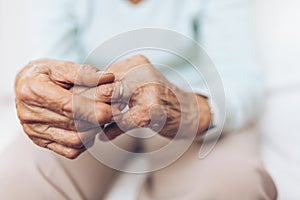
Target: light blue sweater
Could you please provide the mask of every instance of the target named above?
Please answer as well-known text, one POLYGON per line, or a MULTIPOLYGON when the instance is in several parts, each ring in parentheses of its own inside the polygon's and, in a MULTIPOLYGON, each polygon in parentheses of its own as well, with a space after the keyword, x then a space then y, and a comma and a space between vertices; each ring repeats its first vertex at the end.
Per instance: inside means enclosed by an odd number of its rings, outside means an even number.
MULTIPOLYGON (((32 47, 35 53, 32 58, 46 57, 81 62, 95 48, 100 44, 115 35, 130 30, 147 27, 171 29, 192 38, 201 44, 215 63, 221 75, 224 85, 226 97, 226 118, 224 130, 226 132, 239 128, 254 118, 259 112, 261 99, 263 92, 263 77, 256 60, 252 25, 250 0, 146 0, 138 5, 132 5, 125 0, 31 0, 34 8, 32 12, 32 47)), ((196 90, 202 87, 199 80, 192 80, 192 87, 196 90)), ((190 69, 182 67, 181 71, 188 76, 190 69)))

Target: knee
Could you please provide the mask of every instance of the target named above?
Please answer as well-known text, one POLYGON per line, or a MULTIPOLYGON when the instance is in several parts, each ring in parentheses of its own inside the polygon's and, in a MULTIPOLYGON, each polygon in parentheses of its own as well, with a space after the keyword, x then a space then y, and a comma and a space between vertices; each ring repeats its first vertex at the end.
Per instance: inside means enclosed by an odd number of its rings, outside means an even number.
POLYGON ((31 147, 26 145, 24 141, 16 141, 4 151, 0 155, 1 164, 0 167, 0 199, 22 199, 26 198, 31 199, 40 199, 43 195, 47 194, 43 188, 45 182, 45 178, 43 177, 40 169, 43 168, 48 169, 49 163, 52 160, 39 160, 38 157, 45 158, 40 155, 39 151, 35 152, 31 147))
MULTIPOLYGON (((206 184, 201 184, 203 188, 194 189, 185 199, 189 199, 193 200, 200 199, 212 199, 237 200, 241 199, 250 200, 256 199, 261 200, 277 200, 277 190, 275 185, 271 177, 266 171, 260 162, 256 161, 252 161, 235 166, 228 170, 224 170, 221 175, 218 173, 211 177, 212 180, 208 180, 206 184)), ((221 169, 224 166, 220 166, 221 169)))
MULTIPOLYGON (((181 178, 184 182, 177 181, 179 179, 165 179, 163 180, 157 177, 155 182, 152 184, 162 184, 151 189, 145 184, 139 195, 140 199, 168 199, 205 200, 209 199, 235 200, 251 200, 255 199, 260 200, 277 200, 277 191, 272 179, 265 170, 259 161, 249 161, 247 162, 242 162, 238 164, 227 164, 216 166, 217 167, 211 166, 207 171, 203 169, 198 174, 195 170, 192 176, 190 172, 181 178)), ((174 173, 172 177, 176 176, 174 173)))
POLYGON ((255 167, 255 170, 258 175, 257 175, 260 180, 260 187, 257 189, 260 189, 259 195, 265 199, 276 200, 278 196, 278 194, 276 186, 273 180, 269 174, 265 169, 261 163, 259 163, 259 165, 255 167))

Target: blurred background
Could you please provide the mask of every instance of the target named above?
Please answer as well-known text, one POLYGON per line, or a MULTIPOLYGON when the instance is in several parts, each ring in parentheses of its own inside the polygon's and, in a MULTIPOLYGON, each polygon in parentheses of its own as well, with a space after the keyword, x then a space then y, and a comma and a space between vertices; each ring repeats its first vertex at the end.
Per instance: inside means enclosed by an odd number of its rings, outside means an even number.
MULTIPOLYGON (((292 170, 298 171, 298 174, 289 174, 285 171, 278 171, 270 169, 271 173, 281 173, 283 178, 275 178, 276 183, 282 190, 299 189, 300 182, 295 181, 300 179, 299 149, 289 149, 294 152, 287 151, 283 152, 275 152, 275 144, 268 144, 272 137, 276 137, 280 134, 283 139, 286 143, 276 145, 278 148, 288 146, 289 140, 285 140, 287 132, 293 131, 296 135, 300 124, 296 114, 300 111, 297 101, 300 99, 299 95, 295 96, 291 96, 288 91, 299 94, 300 90, 300 68, 299 64, 300 50, 300 0, 254 0, 254 16, 256 24, 256 35, 258 43, 258 49, 262 65, 266 71, 267 95, 267 99, 275 95, 275 97, 266 101, 265 113, 262 114, 261 127, 263 141, 262 146, 262 154, 265 162, 268 168, 272 168, 272 164, 280 167, 284 163, 277 163, 273 154, 281 154, 285 159, 290 158, 290 160, 284 161, 287 166, 290 162, 299 163, 292 170), (275 106, 279 108, 286 107, 285 111, 273 111, 275 106), (293 178, 285 178, 286 176, 295 177, 293 183, 293 178), (284 103, 284 99, 290 99, 290 101, 284 103), (295 160, 295 156, 299 156, 299 158, 295 160), (285 91, 285 93, 278 92, 276 91, 285 91), (272 134, 277 131, 279 133, 272 134), (277 127, 280 124, 284 125, 277 127)), ((14 91, 13 87, 16 74, 30 59, 30 41, 27 39, 29 27, 27 25, 26 13, 30 12, 30 6, 25 1, 9 0, 0 0, 0 65, 1 69, 0 76, 0 122, 1 126, 0 137, 0 151, 4 149, 9 143, 15 134, 20 128, 17 122, 14 106, 14 91)), ((280 199, 290 200, 287 194, 281 194, 280 199)), ((298 139, 292 141, 299 142, 298 139)))
POLYGON ((15 77, 19 69, 28 61, 30 53, 29 51, 30 47, 30 41, 27 41, 26 24, 27 23, 26 16, 26 12, 29 12, 29 5, 26 4, 26 1, 16 1, 0 0, 0 65, 1 69, 0 78, 1 82, 0 87, 0 106, 1 110, 0 115, 1 126, 0 141, 0 150, 5 148, 14 135, 19 129, 20 126, 18 125, 14 107, 14 88, 13 88, 15 77))

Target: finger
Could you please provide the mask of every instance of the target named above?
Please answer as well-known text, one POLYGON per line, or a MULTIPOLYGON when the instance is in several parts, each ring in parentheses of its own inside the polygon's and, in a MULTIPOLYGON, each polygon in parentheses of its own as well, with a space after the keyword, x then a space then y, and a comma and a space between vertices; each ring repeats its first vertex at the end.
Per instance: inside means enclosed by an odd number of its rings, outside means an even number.
POLYGON ((26 104, 21 103, 24 110, 24 108, 27 110, 21 112, 19 116, 23 124, 43 124, 54 127, 68 130, 79 131, 84 131, 96 128, 99 126, 87 121, 79 120, 75 120, 71 119, 47 109, 39 107, 33 106, 29 106, 26 104))
POLYGON ((52 143, 52 141, 44 139, 34 137, 33 135, 33 137, 29 136, 30 139, 37 145, 41 147, 46 148, 48 144, 52 143))
POLYGON ((88 89, 85 87, 79 87, 77 86, 72 88, 74 88, 74 93, 78 94, 79 95, 83 96, 92 100, 100 102, 105 102, 110 104, 111 106, 112 111, 113 114, 117 114, 121 112, 127 105, 127 103, 123 102, 110 102, 110 99, 108 98, 96 98, 95 100, 96 88, 92 88, 88 89), (76 93, 75 91, 76 89, 76 93))
POLYGON ((106 126, 105 127, 102 133, 99 134, 99 139, 102 141, 109 141, 114 139, 120 135, 121 135, 125 132, 116 124, 118 123, 112 123, 106 126))
POLYGON ((125 94, 124 88, 124 84, 120 81, 116 81, 116 82, 105 84, 100 85, 97 87, 89 88, 83 87, 79 87, 77 86, 72 88, 72 90, 75 94, 79 94, 93 100, 102 102, 111 103, 115 102, 122 101, 122 97, 126 98, 124 97, 130 96, 125 94))
POLYGON ((48 59, 40 59, 30 63, 33 67, 36 72, 47 73, 50 77, 51 80, 60 85, 76 85, 95 86, 99 84, 106 83, 114 81, 114 75, 111 73, 106 73, 100 70, 94 66, 86 64, 78 64, 71 62, 63 61, 48 59))
POLYGON ((58 86, 54 83, 48 80, 48 77, 43 76, 38 79, 32 79, 28 80, 26 86, 20 89, 20 90, 17 94, 17 104, 22 103, 32 107, 38 107, 45 108, 54 112, 65 116, 69 118, 72 116, 72 107, 71 103, 72 97, 72 93, 69 91, 62 88, 58 86))
POLYGON ((60 144, 54 143, 49 143, 46 148, 53 151, 58 154, 70 159, 74 159, 78 157, 81 153, 83 153, 86 149, 87 148, 83 147, 80 149, 76 149, 69 147, 64 146, 60 144))
POLYGON ((96 125, 104 125, 104 124, 112 122, 113 115, 111 106, 105 103, 99 102, 94 102, 94 101, 84 97, 74 95, 73 100, 73 107, 74 119, 87 121, 96 125))
POLYGON ((64 146, 60 144, 55 143, 51 143, 46 146, 46 148, 53 151, 58 154, 70 159, 74 159, 78 157, 78 156, 89 148, 94 145, 94 139, 93 139, 85 146, 80 149, 76 149, 64 146))
POLYGON ((132 95, 130 91, 131 91, 126 81, 114 81, 116 82, 105 84, 100 85, 96 88, 95 95, 95 99, 96 101, 107 102, 124 102, 126 103, 129 99, 131 95, 132 95))
POLYGON ((80 155, 80 154, 86 150, 86 148, 84 147, 80 149, 76 149, 68 147, 66 147, 62 145, 55 143, 51 142, 51 141, 38 138, 32 137, 31 136, 32 141, 37 145, 41 147, 46 148, 53 151, 54 152, 65 157, 70 159, 74 159, 80 155))
POLYGON ((115 117, 114 119, 115 123, 110 124, 106 126, 105 127, 103 131, 104 135, 100 135, 100 140, 106 141, 107 140, 111 140, 124 133, 135 128, 142 127, 147 127, 150 123, 151 119, 147 113, 146 108, 140 107, 141 106, 137 106, 130 109, 126 112, 115 117))
POLYGON ((24 124, 23 126, 24 130, 29 137, 33 137, 42 139, 60 144, 64 146, 70 147, 72 148, 79 149, 86 144, 95 137, 95 135, 101 131, 101 129, 99 128, 81 132, 71 131, 66 130, 48 126, 49 125, 37 124, 24 124))
POLYGON ((83 86, 93 87, 97 86, 101 84, 110 83, 114 81, 115 79, 115 77, 113 73, 109 73, 104 71, 100 71, 98 68, 96 72, 92 72, 89 70, 90 65, 81 65, 80 71, 78 73, 76 79, 72 80, 74 81, 74 85, 78 85, 83 86))
POLYGON ((99 86, 96 88, 95 89, 94 93, 95 99, 96 101, 107 102, 107 103, 115 101, 120 99, 123 92, 123 87, 121 82, 118 81, 113 83, 108 84, 104 84, 99 86))
POLYGON ((92 100, 83 96, 75 95, 70 92, 69 91, 59 87, 53 83, 47 84, 47 89, 37 82, 33 82, 32 86, 29 91, 23 91, 21 99, 25 99, 27 104, 42 107, 57 113, 71 119, 76 119, 81 120, 88 121, 92 123, 102 125, 111 121, 112 115, 110 106, 104 103, 99 102, 95 102, 92 100))
POLYGON ((123 72, 131 70, 133 68, 141 66, 141 65, 150 64, 150 62, 145 56, 141 55, 136 55, 129 58, 128 58, 116 63, 114 63, 111 65, 106 67, 105 70, 106 71, 111 72, 109 71, 113 71, 116 76, 118 80, 124 76, 123 72), (115 70, 117 69, 123 69, 121 70, 115 70))

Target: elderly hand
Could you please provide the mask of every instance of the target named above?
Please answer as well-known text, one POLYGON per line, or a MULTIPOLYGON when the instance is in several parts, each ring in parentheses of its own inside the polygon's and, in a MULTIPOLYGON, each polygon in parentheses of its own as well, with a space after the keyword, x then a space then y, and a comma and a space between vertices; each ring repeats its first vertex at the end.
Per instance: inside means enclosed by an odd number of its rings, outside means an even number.
POLYGON ((170 138, 174 138, 180 128, 185 133, 180 133, 179 138, 189 138, 195 136, 195 134, 201 133, 206 130, 209 126, 211 118, 210 109, 207 101, 204 97, 192 93, 186 92, 178 88, 167 80, 161 73, 154 68, 144 56, 138 55, 107 67, 106 71, 114 73, 117 80, 113 83, 105 84, 98 86, 96 98, 104 102, 110 102, 118 106, 120 111, 128 104, 129 110, 124 113, 114 115, 114 122, 106 126, 104 130, 105 136, 101 135, 102 140, 111 140, 125 132, 138 127, 148 127, 165 137, 170 138))
POLYGON ((97 68, 87 65, 80 65, 73 63, 47 59, 41 59, 30 63, 18 74, 15 85, 16 95, 16 105, 19 118, 24 130, 33 142, 40 146, 51 150, 68 158, 75 158, 87 148, 85 147, 92 144, 95 136, 99 131, 98 127, 112 121, 112 112, 109 104, 94 101, 81 95, 72 93, 73 85, 77 84, 87 87, 94 87, 101 84, 114 82, 114 74, 100 72, 97 68), (76 99, 76 103, 72 102, 76 99))

